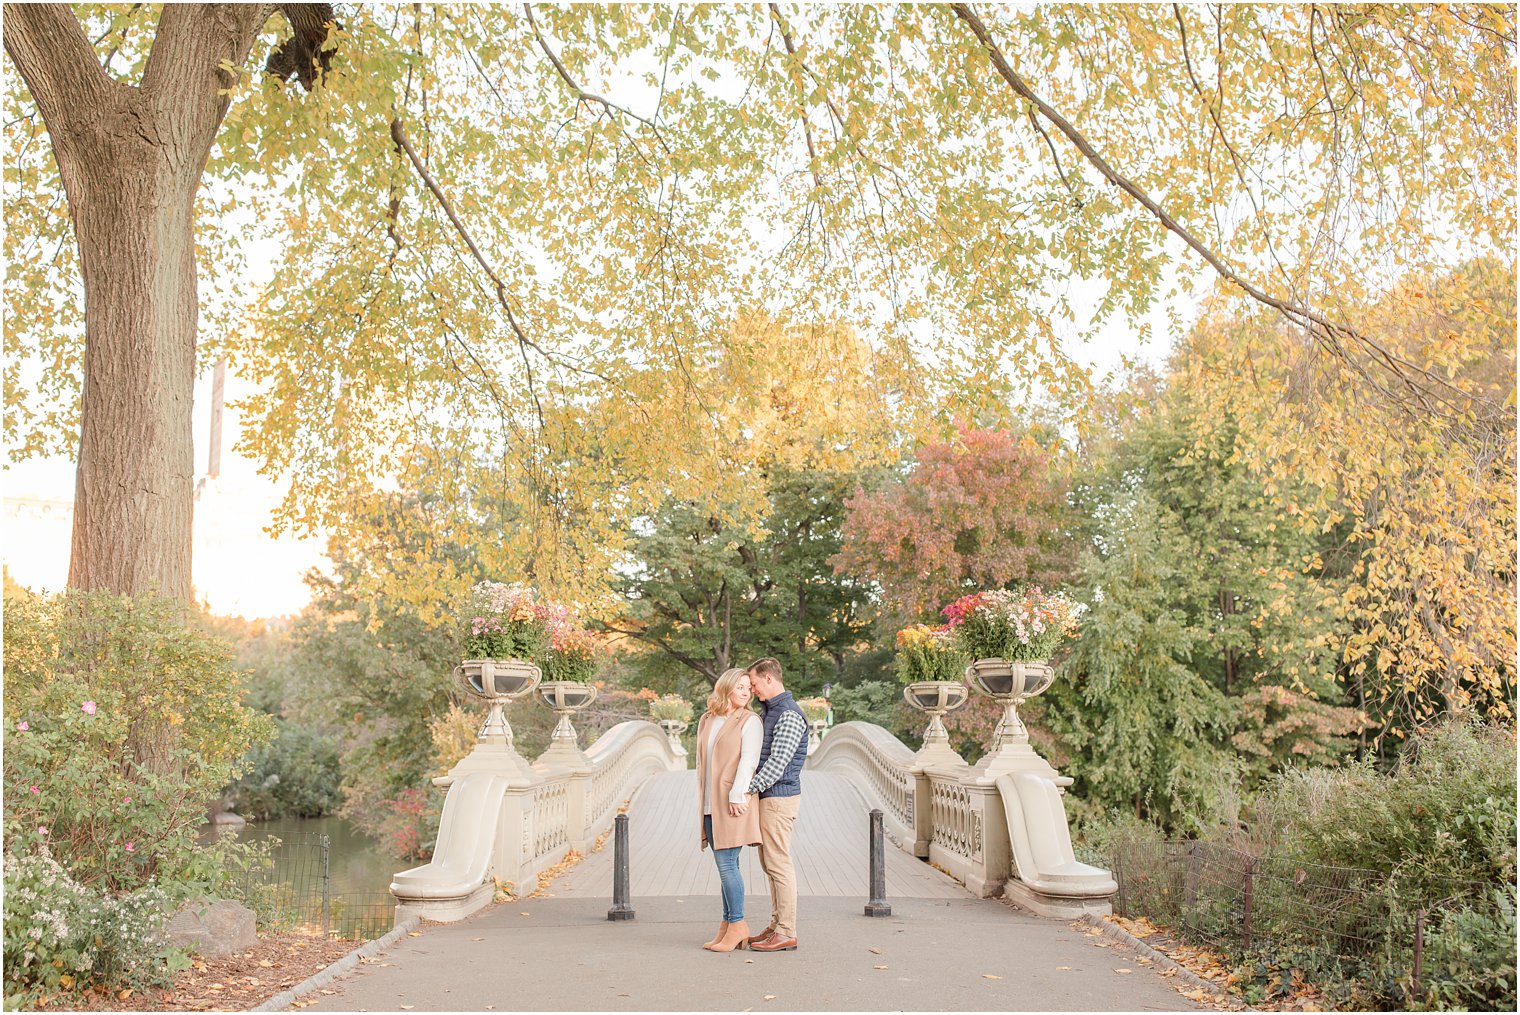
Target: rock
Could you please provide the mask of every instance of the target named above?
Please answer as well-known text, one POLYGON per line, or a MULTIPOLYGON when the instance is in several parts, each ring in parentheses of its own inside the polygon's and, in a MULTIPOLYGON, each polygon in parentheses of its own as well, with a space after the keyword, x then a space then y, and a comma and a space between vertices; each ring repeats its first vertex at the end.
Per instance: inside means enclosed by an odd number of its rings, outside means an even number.
POLYGON ((205 956, 218 957, 255 946, 257 942, 255 913, 240 902, 202 897, 188 901, 170 920, 166 928, 171 946, 191 949, 205 956))
POLYGON ((235 812, 227 811, 219 811, 211 815, 210 823, 217 825, 224 825, 237 827, 241 827, 247 823, 245 818, 235 812))

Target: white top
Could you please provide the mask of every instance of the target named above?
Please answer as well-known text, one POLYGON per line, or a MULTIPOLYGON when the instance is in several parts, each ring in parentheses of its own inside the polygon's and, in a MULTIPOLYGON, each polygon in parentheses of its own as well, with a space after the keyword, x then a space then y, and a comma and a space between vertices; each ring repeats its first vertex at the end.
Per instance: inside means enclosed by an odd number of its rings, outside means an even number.
MULTIPOLYGON (((748 788, 758 765, 763 739, 763 722, 757 721, 744 724, 741 730, 741 751, 735 780, 729 798, 730 803, 741 804, 746 802, 748 788)), ((729 720, 751 718, 758 720, 758 716, 748 709, 737 709, 724 716, 716 717, 717 721, 710 723, 710 731, 705 744, 699 745, 706 775, 706 781, 703 787, 703 815, 712 814, 711 799, 713 795, 711 789, 714 776, 712 753, 717 739, 729 720)))

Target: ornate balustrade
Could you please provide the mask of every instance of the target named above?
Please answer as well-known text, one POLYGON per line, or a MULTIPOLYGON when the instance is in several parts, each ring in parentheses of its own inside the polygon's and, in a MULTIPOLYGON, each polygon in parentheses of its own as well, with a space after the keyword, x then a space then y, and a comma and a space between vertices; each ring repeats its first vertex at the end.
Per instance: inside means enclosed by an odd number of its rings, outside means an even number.
POLYGON ((916 754, 885 729, 870 723, 852 722, 836 726, 808 760, 808 769, 837 772, 849 778, 872 808, 882 808, 887 834, 902 848, 930 861, 982 897, 1006 893, 1036 912, 1057 916, 1105 911, 1113 885, 1106 872, 1074 862, 1059 790, 1068 783, 1024 745, 995 752, 973 769, 952 755, 944 744, 928 745, 916 754))
POLYGON ((885 833, 902 848, 912 851, 920 838, 918 831, 917 782, 913 769, 915 758, 914 752, 881 726, 862 722, 847 722, 833 727, 805 763, 808 769, 840 773, 848 777, 865 798, 869 807, 883 810, 885 833))
POLYGON ((434 857, 428 864, 397 874, 390 888, 398 900, 397 921, 416 915, 442 921, 462 919, 491 900, 495 879, 523 885, 565 857, 570 850, 582 851, 612 824, 619 805, 652 773, 686 768, 686 756, 673 751, 668 737, 655 723, 636 719, 613 727, 584 752, 552 749, 530 767, 517 756, 485 743, 439 783, 449 787, 434 857))

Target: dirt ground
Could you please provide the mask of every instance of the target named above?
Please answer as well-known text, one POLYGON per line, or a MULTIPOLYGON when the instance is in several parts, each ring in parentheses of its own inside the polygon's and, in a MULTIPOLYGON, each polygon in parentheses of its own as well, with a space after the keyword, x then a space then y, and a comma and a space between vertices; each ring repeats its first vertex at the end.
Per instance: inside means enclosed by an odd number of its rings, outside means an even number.
POLYGON ((324 938, 319 934, 289 932, 263 936, 254 948, 222 958, 194 958, 192 967, 181 973, 171 987, 138 991, 110 993, 91 991, 56 995, 31 1010, 40 1011, 245 1011, 294 986, 359 947, 364 942, 324 938))

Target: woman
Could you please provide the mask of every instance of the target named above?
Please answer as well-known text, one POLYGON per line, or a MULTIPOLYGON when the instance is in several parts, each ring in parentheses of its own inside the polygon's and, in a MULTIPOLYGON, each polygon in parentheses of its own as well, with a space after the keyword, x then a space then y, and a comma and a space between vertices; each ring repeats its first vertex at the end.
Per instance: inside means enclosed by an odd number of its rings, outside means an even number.
POLYGON ((745 947, 750 934, 744 915, 745 890, 739 866, 739 855, 744 845, 760 845, 758 809, 748 788, 759 761, 764 729, 759 716, 748 708, 751 695, 750 679, 744 669, 730 668, 720 676, 708 701, 708 708, 699 722, 697 737, 697 776, 702 829, 701 848, 711 844, 721 884, 723 919, 714 938, 702 946, 708 950, 724 952, 745 947))

